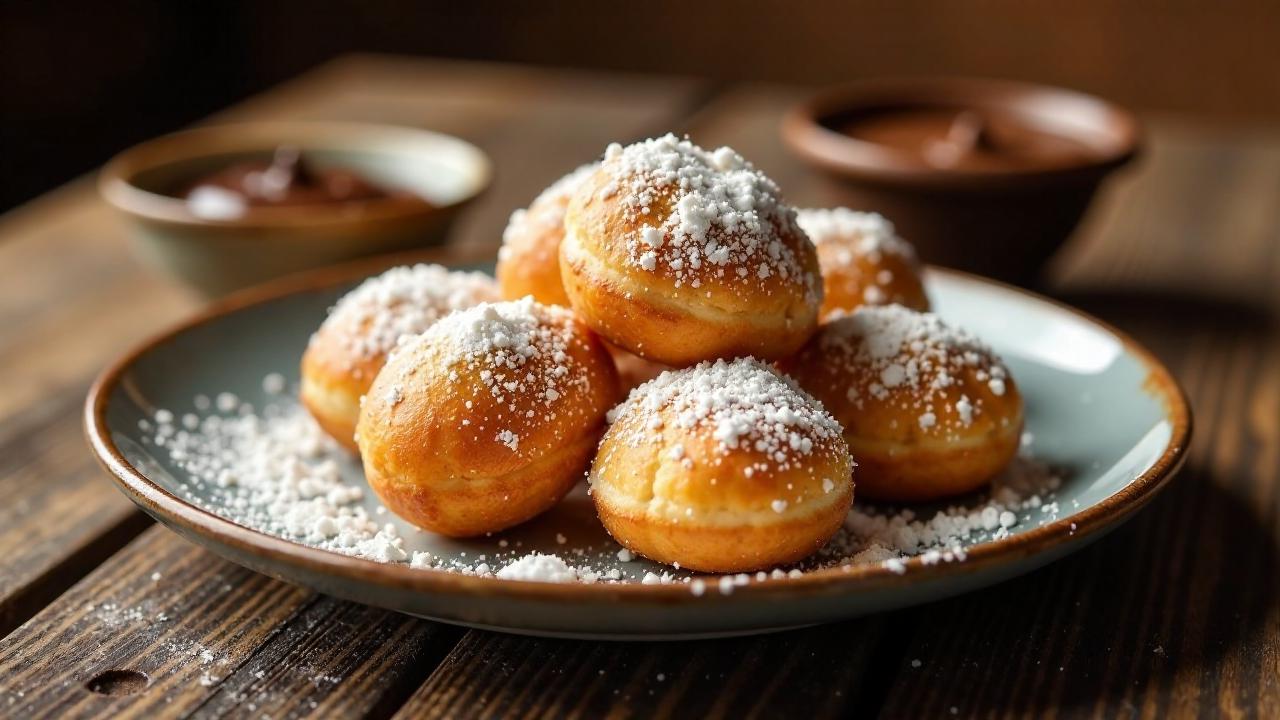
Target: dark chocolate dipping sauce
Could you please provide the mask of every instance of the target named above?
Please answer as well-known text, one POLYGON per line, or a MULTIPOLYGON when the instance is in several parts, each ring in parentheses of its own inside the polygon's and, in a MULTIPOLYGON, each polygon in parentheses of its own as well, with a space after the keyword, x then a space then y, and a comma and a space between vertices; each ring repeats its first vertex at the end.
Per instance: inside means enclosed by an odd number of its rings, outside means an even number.
POLYGON ((353 171, 338 167, 314 167, 295 146, 282 146, 276 149, 271 160, 236 163, 199 179, 182 195, 197 214, 230 216, 252 207, 291 207, 363 202, 394 198, 422 200, 404 191, 392 191, 370 182, 353 171))
POLYGON ((993 172, 1066 167, 1087 163, 1096 159, 1097 151, 1081 139, 1055 133, 1008 113, 983 109, 931 108, 872 108, 845 117, 833 128, 850 137, 880 146, 920 164, 941 169, 981 172, 993 172))

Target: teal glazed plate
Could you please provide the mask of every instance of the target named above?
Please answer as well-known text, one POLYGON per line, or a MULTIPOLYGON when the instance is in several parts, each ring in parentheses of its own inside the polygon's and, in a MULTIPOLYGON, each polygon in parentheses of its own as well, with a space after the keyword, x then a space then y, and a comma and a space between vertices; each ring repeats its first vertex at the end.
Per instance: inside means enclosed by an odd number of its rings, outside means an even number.
MULTIPOLYGON (((230 392, 256 407, 294 403, 288 393, 272 395, 270 384, 296 389, 299 356, 331 305, 354 284, 386 267, 386 260, 312 272, 236 294, 131 351, 102 374, 87 397, 85 422, 90 445, 119 488, 143 510, 182 536, 248 568, 334 596, 454 624, 538 635, 650 640, 748 634, 835 621, 936 600, 994 584, 1050 563, 1102 537, 1147 504, 1181 466, 1190 439, 1191 415, 1184 395, 1167 370, 1146 350, 1111 327, 1080 312, 1029 293, 977 277, 933 268, 926 284, 938 314, 980 336, 1004 357, 1027 402, 1024 451, 1061 473, 1052 508, 1028 511, 1011 527, 975 533, 943 561, 926 555, 890 562, 865 562, 797 572, 693 580, 674 572, 676 582, 655 582, 668 569, 638 558, 625 562, 596 519, 589 499, 580 487, 547 515, 492 537, 459 542, 419 531, 380 509, 371 491, 359 501, 378 522, 396 525, 407 553, 428 553, 439 561, 471 564, 488 554, 496 569, 515 554, 576 552, 602 574, 595 583, 532 582, 389 563, 344 554, 255 529, 239 520, 226 495, 188 475, 146 431, 160 407, 182 416, 203 406, 195 399, 230 392)), ((490 267, 489 259, 445 249, 409 258, 474 269, 490 267)), ((364 484, 357 459, 336 457, 343 480, 356 487, 364 484)))

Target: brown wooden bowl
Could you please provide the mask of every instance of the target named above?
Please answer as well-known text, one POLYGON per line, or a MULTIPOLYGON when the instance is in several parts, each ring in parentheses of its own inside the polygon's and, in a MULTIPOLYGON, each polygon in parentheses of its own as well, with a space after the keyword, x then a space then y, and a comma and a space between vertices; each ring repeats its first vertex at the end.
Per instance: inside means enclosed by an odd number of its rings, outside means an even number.
POLYGON ((128 218, 134 228, 134 246, 144 261, 183 280, 206 295, 215 296, 285 274, 357 258, 442 244, 459 212, 489 186, 492 174, 490 161, 477 147, 451 136, 413 128, 343 123, 278 122, 205 127, 164 136, 130 148, 110 161, 100 174, 99 189, 104 198, 128 218), (355 209, 351 204, 250 208, 235 218, 198 216, 177 193, 203 175, 244 159, 265 157, 282 144, 298 145, 314 164, 347 167, 386 187, 410 191, 414 197, 399 196, 365 202, 355 209))
POLYGON ((893 221, 903 236, 916 245, 925 261, 1024 285, 1034 285, 1045 262, 1075 230, 1104 177, 1137 157, 1141 142, 1140 124, 1130 112, 1104 100, 1077 92, 1045 86, 985 79, 905 79, 862 82, 825 90, 793 109, 784 120, 781 133, 786 144, 801 157, 843 181, 837 185, 836 202, 855 209, 878 212, 893 221), (876 110, 899 109, 966 109, 995 111, 1042 130, 1070 138, 1089 148, 1088 156, 1073 162, 994 170, 943 168, 913 161, 876 144, 841 133, 838 128, 851 117, 876 110))

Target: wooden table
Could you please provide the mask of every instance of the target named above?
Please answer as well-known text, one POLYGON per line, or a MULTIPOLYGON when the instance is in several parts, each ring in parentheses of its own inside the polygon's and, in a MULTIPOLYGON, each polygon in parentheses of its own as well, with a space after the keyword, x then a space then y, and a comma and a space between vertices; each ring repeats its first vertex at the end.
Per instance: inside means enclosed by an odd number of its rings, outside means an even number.
MULTIPOLYGON (((1170 364, 1194 400, 1198 426, 1190 461, 1179 479, 1133 522, 1088 549, 1024 578, 946 602, 824 627, 738 640, 656 644, 555 641, 463 630, 324 597, 241 569, 150 523, 112 487, 90 456, 80 432, 80 404, 92 375, 128 345, 196 309, 196 298, 135 264, 119 221, 97 198, 89 180, 78 180, 0 219, 0 716, 540 716, 917 716, 1280 717, 1280 289, 1280 128, 1223 127, 1150 117, 1150 152, 1139 168, 1114 185, 1055 268, 1053 292, 1131 331, 1170 364)), ((353 56, 334 62, 232 110, 220 119, 309 118, 379 121, 429 127, 470 139, 493 156, 498 183, 458 228, 458 243, 493 245, 511 209, 526 204, 544 185, 607 145, 675 129, 706 145, 731 144, 774 177, 798 205, 830 203, 830 185, 783 151, 776 132, 780 115, 803 91, 769 86, 719 87, 688 79, 592 74, 473 64, 353 56)))

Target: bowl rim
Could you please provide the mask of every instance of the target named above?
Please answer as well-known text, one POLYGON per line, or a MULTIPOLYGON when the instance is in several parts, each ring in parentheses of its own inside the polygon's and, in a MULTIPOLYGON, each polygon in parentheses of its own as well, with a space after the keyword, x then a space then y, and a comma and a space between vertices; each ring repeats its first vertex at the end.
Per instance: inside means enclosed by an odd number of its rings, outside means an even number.
POLYGON ((477 199, 491 186, 494 176, 493 162, 479 147, 457 136, 413 126, 340 121, 283 121, 233 122, 203 125, 158 136, 129 147, 112 157, 98 173, 97 184, 100 195, 112 206, 129 215, 150 221, 206 228, 250 228, 280 229, 294 227, 339 226, 420 217, 453 211, 477 199), (362 201, 362 212, 354 215, 344 203, 288 207, 251 207, 238 217, 212 218, 193 214, 184 199, 147 190, 134 184, 134 178, 141 172, 198 158, 244 152, 267 152, 286 142, 302 146, 303 150, 375 148, 384 142, 429 143, 446 146, 466 165, 467 192, 449 203, 412 202, 401 196, 362 201))
POLYGON ((1140 157, 1144 144, 1144 129, 1135 114, 1114 102, 1084 92, 1046 84, 982 77, 950 76, 909 77, 905 76, 862 80, 822 88, 791 107, 783 117, 780 130, 785 145, 807 161, 833 173, 870 184, 957 190, 1014 189, 1050 183, 1092 182, 1140 157), (993 105, 1044 100, 1050 98, 1088 107, 1108 120, 1116 139, 1111 149, 1085 161, 1061 166, 984 170, 942 168, 903 162, 875 144, 849 137, 823 124, 823 118, 864 105, 897 103, 925 105, 993 105))
MULTIPOLYGON (((467 575, 379 562, 311 547, 237 524, 169 493, 128 462, 114 442, 106 418, 109 400, 136 360, 179 334, 245 308, 276 300, 296 293, 321 291, 356 282, 395 263, 432 262, 453 266, 491 261, 492 248, 442 248, 370 259, 295 274, 231 294, 186 319, 137 344, 104 369, 91 386, 84 405, 84 428, 92 452, 124 494, 149 513, 216 546, 228 546, 245 555, 261 555, 311 574, 335 576, 392 590, 537 601, 562 600, 604 603, 622 601, 663 604, 699 601, 685 583, 643 585, 639 583, 605 584, 525 582, 467 575)), ((1148 371, 1143 387, 1163 403, 1171 434, 1158 459, 1126 485, 1100 502, 1031 530, 971 546, 962 562, 926 564, 920 556, 904 559, 901 574, 878 563, 834 567, 808 572, 798 577, 772 578, 736 587, 729 598, 799 597, 896 588, 990 569, 1102 534, 1144 507, 1181 467, 1189 447, 1193 421, 1186 393, 1156 356, 1126 334, 1080 310, 1020 288, 960 271, 930 267, 927 272, 965 282, 993 285, 1029 300, 1051 306, 1112 334, 1148 371)))

